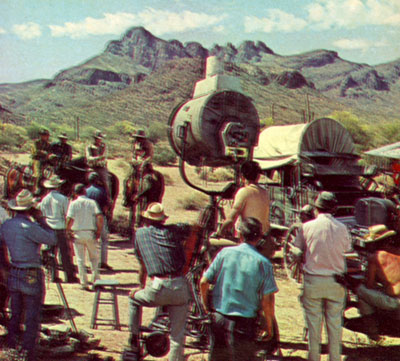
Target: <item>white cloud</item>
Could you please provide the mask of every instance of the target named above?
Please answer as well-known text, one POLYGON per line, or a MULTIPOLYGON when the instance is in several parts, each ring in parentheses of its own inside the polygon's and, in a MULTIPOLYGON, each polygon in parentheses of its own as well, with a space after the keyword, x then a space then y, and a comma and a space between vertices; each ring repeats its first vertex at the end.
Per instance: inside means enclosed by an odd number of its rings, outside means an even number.
POLYGON ((217 25, 219 26, 215 26, 213 29, 213 31, 217 33, 221 33, 225 31, 225 27, 222 25, 217 25))
POLYGON ((366 25, 385 25, 400 26, 400 2, 397 0, 316 0, 307 7, 308 13, 308 21, 319 28, 326 29, 334 27, 341 28, 354 28, 366 25))
POLYGON ((3 34, 7 33, 6 32, 6 30, 4 28, 0 27, 0 35, 3 34))
POLYGON ((31 22, 27 22, 29 23, 21 24, 17 24, 12 27, 12 31, 19 37, 24 40, 27 40, 36 38, 41 36, 42 32, 39 24, 31 22))
POLYGON ((247 33, 258 31, 267 32, 267 33, 274 32, 292 32, 301 30, 307 26, 307 22, 303 19, 294 16, 279 9, 269 9, 266 17, 261 18, 253 16, 246 16, 244 21, 245 31, 247 33))
POLYGON ((189 11, 178 13, 150 8, 146 8, 145 10, 137 14, 129 13, 105 13, 102 18, 97 18, 88 17, 82 21, 77 23, 67 22, 62 25, 49 25, 52 36, 58 37, 63 36, 69 36, 73 38, 85 37, 89 35, 119 34, 132 26, 143 26, 150 31, 157 35, 161 35, 165 33, 178 32, 217 25, 227 16, 223 15, 210 15, 203 13, 196 13, 189 11))
POLYGON ((360 50, 365 51, 369 49, 374 48, 384 47, 388 45, 385 41, 377 42, 373 42, 367 39, 357 38, 350 39, 348 38, 343 38, 337 40, 333 42, 333 45, 337 48, 347 50, 360 50))

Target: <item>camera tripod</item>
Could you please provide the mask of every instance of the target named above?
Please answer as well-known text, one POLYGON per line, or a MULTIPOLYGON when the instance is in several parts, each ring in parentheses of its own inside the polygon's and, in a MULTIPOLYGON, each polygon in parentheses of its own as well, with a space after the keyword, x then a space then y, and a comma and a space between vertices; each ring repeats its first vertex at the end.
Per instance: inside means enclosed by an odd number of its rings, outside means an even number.
MULTIPOLYGON (((79 333, 75 323, 72 316, 71 310, 68 303, 64 290, 61 283, 60 279, 57 278, 54 282, 56 284, 58 292, 63 304, 66 314, 71 326, 72 331, 77 334, 79 333)), ((44 265, 46 270, 46 272, 49 276, 54 275, 54 271, 58 268, 58 264, 55 255, 51 252, 46 253, 42 251, 42 256, 44 265)), ((51 277, 46 277, 47 280, 51 277)))

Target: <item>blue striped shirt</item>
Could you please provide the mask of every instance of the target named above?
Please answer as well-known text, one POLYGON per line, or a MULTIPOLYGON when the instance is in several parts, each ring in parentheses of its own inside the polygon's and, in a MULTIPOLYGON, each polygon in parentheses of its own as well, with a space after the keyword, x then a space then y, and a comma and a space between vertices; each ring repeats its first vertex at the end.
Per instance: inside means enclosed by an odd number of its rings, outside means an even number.
POLYGON ((183 242, 188 236, 190 232, 190 225, 186 224, 177 224, 175 225, 152 225, 148 227, 142 227, 137 230, 135 240, 135 249, 137 257, 144 262, 148 276, 175 274, 181 273, 185 262, 185 256, 183 242))

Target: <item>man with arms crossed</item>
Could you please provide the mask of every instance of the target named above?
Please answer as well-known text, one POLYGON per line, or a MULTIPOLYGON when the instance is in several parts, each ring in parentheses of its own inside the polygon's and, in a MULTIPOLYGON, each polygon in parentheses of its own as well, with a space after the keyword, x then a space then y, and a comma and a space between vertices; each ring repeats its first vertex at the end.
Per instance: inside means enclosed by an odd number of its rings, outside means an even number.
POLYGON ((273 274, 273 268, 269 260, 260 254, 255 248, 262 235, 262 226, 258 220, 250 217, 242 220, 240 231, 245 242, 237 246, 228 247, 221 250, 201 279, 200 286, 201 297, 206 311, 213 311, 211 328, 212 334, 211 348, 209 356, 209 361, 252 361, 255 357, 256 326, 257 316, 261 310, 265 320, 266 332, 263 337, 264 342, 273 338, 274 311, 274 294, 278 291, 273 274), (208 304, 209 288, 213 283, 212 305, 208 304))

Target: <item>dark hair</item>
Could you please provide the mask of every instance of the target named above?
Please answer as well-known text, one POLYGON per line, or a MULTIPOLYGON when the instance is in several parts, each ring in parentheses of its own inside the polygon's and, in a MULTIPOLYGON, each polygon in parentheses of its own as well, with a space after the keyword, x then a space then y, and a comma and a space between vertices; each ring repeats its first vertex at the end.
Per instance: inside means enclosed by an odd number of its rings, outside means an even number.
POLYGON ((82 195, 86 193, 85 185, 81 183, 79 183, 74 186, 74 193, 78 195, 82 195))
POLYGON ((261 172, 261 169, 258 163, 254 161, 245 161, 241 166, 241 172, 245 179, 252 182, 258 181, 257 180, 261 172))
POLYGON ((260 221, 255 218, 251 217, 247 217, 249 218, 244 219, 241 224, 240 227, 240 232, 244 238, 244 239, 246 243, 251 242, 258 241, 262 235, 262 226, 260 222, 260 221))

